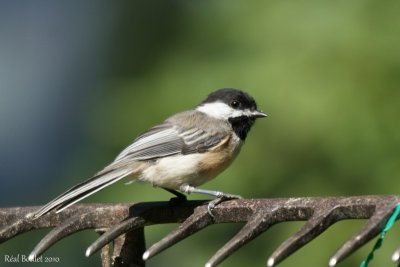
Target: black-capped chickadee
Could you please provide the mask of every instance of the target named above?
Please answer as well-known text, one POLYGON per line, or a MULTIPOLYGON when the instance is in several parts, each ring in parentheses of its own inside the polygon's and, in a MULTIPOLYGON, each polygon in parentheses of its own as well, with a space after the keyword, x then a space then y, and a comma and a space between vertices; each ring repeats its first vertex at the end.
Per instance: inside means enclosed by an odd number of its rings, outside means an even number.
POLYGON ((255 100, 245 92, 235 89, 226 88, 218 90, 208 95, 208 97, 193 110, 182 112, 168 118, 164 122, 153 127, 135 139, 133 143, 122 151, 113 162, 87 180, 71 188, 29 216, 36 219, 54 209, 59 212, 98 191, 124 178, 148 182, 155 186, 163 188, 174 194, 181 200, 187 199, 182 193, 198 193, 211 195, 218 198, 209 205, 210 209, 223 198, 230 198, 235 196, 216 191, 195 188, 215 177, 230 165, 237 155, 251 127, 257 118, 266 117, 266 114, 258 110, 255 100))

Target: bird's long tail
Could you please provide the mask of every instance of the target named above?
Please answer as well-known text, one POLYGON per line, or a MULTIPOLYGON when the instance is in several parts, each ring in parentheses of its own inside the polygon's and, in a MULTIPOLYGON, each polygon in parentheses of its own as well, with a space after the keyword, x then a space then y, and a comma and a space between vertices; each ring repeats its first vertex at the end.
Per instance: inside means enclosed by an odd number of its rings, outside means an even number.
POLYGON ((58 213, 65 209, 77 202, 120 180, 125 177, 134 172, 133 168, 129 168, 126 166, 114 169, 110 168, 106 168, 87 180, 81 183, 76 185, 57 197, 53 200, 29 216, 34 219, 38 218, 47 213, 55 209, 58 213))

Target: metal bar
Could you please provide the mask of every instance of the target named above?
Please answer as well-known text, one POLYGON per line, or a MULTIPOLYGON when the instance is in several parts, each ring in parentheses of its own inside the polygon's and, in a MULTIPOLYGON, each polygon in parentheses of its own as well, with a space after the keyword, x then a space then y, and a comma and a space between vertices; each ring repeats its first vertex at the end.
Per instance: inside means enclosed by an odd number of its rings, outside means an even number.
MULTIPOLYGON (((245 226, 209 260, 207 266, 215 266, 221 262, 245 244, 269 229, 274 224, 286 221, 308 221, 301 229, 281 245, 270 257, 267 264, 271 266, 275 265, 315 238, 330 226, 338 221, 348 219, 368 219, 366 225, 355 235, 346 242, 330 260, 329 264, 333 266, 350 255, 356 250, 378 234, 395 207, 400 201, 400 196, 357 196, 353 197, 315 197, 293 198, 257 199, 238 199, 225 201, 217 205, 212 212, 212 216, 208 213, 206 201, 189 201, 182 203, 156 202, 133 204, 77 204, 59 213, 50 213, 34 221, 29 216, 37 207, 0 208, 0 243, 28 231, 42 228, 55 227, 34 249, 32 255, 38 256, 54 244, 66 236, 82 229, 104 229, 104 233, 87 250, 87 256, 102 248, 102 267, 115 266, 144 266, 146 259, 152 257, 176 243, 212 224, 231 222, 237 223, 246 222, 245 226), (144 226, 164 223, 182 223, 174 231, 145 251, 144 226), (113 255, 110 262, 110 251, 108 245, 114 241, 113 255)), ((400 250, 396 250, 393 256, 393 261, 399 261, 400 250)))

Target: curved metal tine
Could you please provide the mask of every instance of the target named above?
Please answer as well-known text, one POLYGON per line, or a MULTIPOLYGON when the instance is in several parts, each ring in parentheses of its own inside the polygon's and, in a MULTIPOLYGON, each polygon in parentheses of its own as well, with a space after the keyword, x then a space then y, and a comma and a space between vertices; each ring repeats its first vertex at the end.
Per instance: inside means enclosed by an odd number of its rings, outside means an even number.
POLYGON ((30 254, 28 259, 32 261, 39 256, 51 246, 63 238, 79 231, 93 227, 92 222, 96 212, 92 212, 81 215, 75 216, 64 222, 64 223, 50 231, 36 246, 30 254))
POLYGON ((315 212, 314 214, 302 227, 299 231, 289 238, 276 249, 269 258, 267 262, 267 266, 271 267, 276 265, 285 259, 293 253, 314 239, 318 236, 333 224, 337 221, 332 214, 333 208, 327 211, 315 212))
POLYGON ((104 233, 94 242, 88 247, 85 253, 86 257, 90 256, 106 245, 113 240, 122 234, 126 233, 130 231, 144 226, 146 222, 143 218, 139 217, 134 217, 126 220, 114 226, 104 233))
POLYGON ((207 207, 201 206, 203 207, 196 208, 194 213, 186 219, 183 223, 179 225, 179 227, 170 233, 165 237, 161 240, 154 244, 148 249, 147 249, 143 255, 143 259, 146 260, 152 257, 175 244, 181 240, 197 232, 213 223, 213 219, 208 212, 207 207))
POLYGON ((397 249, 397 251, 396 249, 392 255, 392 261, 395 262, 400 266, 400 248, 397 249))
POLYGON ((263 212, 259 212, 253 215, 237 234, 212 256, 205 266, 210 267, 215 266, 232 254, 238 249, 262 233, 267 230, 267 229, 278 221, 274 217, 274 212, 271 213, 267 214, 263 212))
POLYGON ((354 235, 340 247, 333 257, 330 258, 329 262, 329 266, 332 267, 334 266, 373 238, 379 234, 383 227, 386 222, 393 212, 394 206, 387 207, 377 206, 376 209, 377 211, 370 217, 368 221, 358 233, 354 235))

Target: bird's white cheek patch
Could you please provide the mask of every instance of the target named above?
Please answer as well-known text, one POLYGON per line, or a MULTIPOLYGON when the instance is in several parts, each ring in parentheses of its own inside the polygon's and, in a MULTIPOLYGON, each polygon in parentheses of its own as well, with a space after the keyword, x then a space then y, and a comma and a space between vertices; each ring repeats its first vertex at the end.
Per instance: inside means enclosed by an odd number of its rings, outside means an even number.
POLYGON ((231 114, 235 112, 236 111, 226 104, 221 102, 216 102, 214 103, 206 103, 196 108, 196 110, 197 110, 217 119, 227 119, 233 115, 231 114))
POLYGON ((213 103, 207 103, 200 106, 195 109, 217 119, 222 119, 226 120, 230 118, 232 118, 244 116, 251 116, 251 112, 249 109, 241 110, 234 109, 228 105, 224 103, 220 102, 217 102, 213 103))

